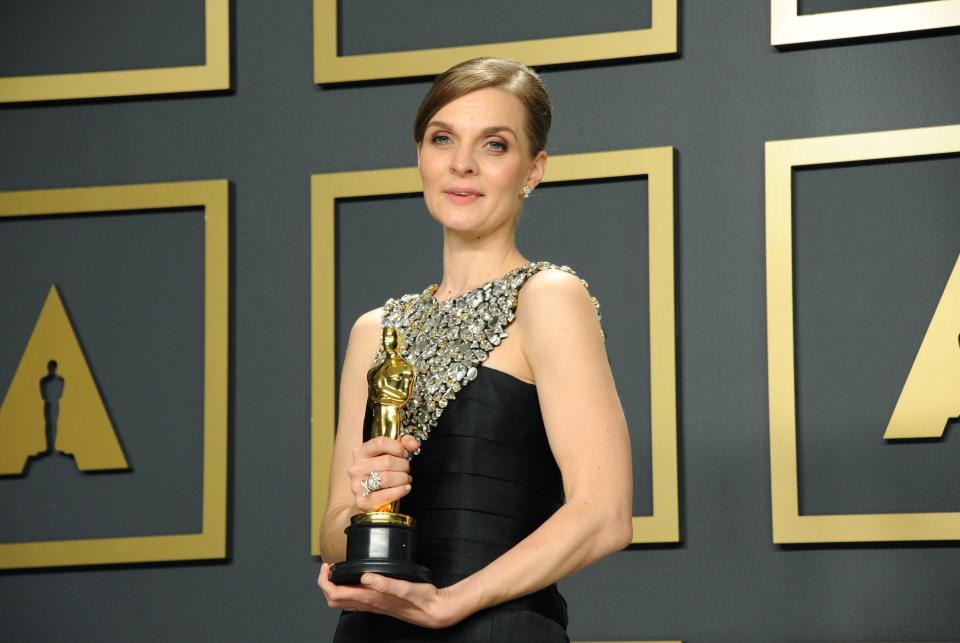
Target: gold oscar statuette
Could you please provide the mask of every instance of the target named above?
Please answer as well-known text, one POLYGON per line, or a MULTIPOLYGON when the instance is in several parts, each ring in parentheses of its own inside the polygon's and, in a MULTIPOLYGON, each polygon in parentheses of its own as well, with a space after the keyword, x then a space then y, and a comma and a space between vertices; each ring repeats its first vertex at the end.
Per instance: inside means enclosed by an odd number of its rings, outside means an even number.
MULTIPOLYGON (((379 506, 376 511, 358 514, 352 517, 350 526, 346 528, 347 540, 347 560, 335 564, 331 567, 330 578, 333 583, 341 585, 358 585, 362 574, 369 572, 415 582, 430 582, 429 569, 416 563, 416 534, 414 518, 398 512, 399 500, 379 506)), ((415 367, 402 357, 403 339, 399 331, 390 325, 383 329, 382 342, 386 358, 368 371, 368 409, 364 423, 364 440, 383 436, 392 439, 401 438, 401 412, 412 396, 416 373, 415 367)))

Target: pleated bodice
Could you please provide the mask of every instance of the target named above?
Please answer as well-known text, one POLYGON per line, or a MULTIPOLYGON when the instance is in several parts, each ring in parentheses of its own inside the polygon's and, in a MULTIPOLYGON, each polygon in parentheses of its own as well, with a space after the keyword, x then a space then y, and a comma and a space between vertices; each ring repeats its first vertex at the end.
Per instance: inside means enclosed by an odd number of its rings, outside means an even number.
MULTIPOLYGON (((418 535, 418 562, 430 568, 433 581, 438 587, 449 586, 481 569, 529 535, 562 505, 564 498, 561 474, 550 450, 540 410, 536 387, 502 371, 480 366, 477 376, 448 406, 418 454, 411 461, 412 491, 400 501, 400 511, 415 518, 418 535)), ((566 643, 567 605, 554 584, 537 592, 481 611, 447 630, 428 630, 378 615, 363 612, 342 614, 335 643, 454 641, 458 643, 566 643)))
MULTIPOLYGON (((499 370, 481 367, 477 377, 445 410, 432 434, 411 462, 412 491, 401 503, 401 511, 414 517, 419 535, 419 562, 430 568, 437 586, 450 585, 481 569, 522 540, 554 513, 564 503, 562 477, 550 450, 541 415, 536 387, 499 370)), ((565 606, 553 587, 536 599, 554 605, 542 605, 537 611, 566 625, 565 606)))

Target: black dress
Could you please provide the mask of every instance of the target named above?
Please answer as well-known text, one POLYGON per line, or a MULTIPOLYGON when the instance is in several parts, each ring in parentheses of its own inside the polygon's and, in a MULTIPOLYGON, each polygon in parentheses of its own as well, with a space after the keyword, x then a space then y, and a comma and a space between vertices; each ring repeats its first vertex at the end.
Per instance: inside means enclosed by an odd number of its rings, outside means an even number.
MULTIPOLYGON (((476 378, 449 403, 421 452, 411 460, 412 492, 402 500, 400 510, 414 517, 419 535, 419 561, 430 569, 437 587, 449 586, 483 568, 535 530, 564 503, 561 474, 549 448, 540 409, 536 386, 494 369, 480 367, 476 378)), ((342 612, 334 638, 335 643, 414 643, 436 641, 463 643, 568 643, 566 603, 554 584, 533 594, 479 612, 450 628, 434 630, 414 626, 399 620, 365 612, 342 612)))

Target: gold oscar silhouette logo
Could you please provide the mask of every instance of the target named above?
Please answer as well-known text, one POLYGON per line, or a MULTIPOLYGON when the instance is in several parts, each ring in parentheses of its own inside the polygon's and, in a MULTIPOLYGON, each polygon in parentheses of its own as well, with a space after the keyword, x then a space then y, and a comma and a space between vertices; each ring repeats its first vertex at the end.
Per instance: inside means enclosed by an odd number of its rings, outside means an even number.
POLYGON ((960 416, 960 387, 957 380, 960 375, 960 257, 958 257, 903 388, 884 435, 886 440, 920 438, 941 438, 951 419, 960 416))
POLYGON ((73 457, 78 468, 83 471, 126 470, 129 466, 82 348, 56 285, 50 290, 11 382, 0 406, 0 475, 22 475, 29 458, 49 456, 55 451, 73 457))

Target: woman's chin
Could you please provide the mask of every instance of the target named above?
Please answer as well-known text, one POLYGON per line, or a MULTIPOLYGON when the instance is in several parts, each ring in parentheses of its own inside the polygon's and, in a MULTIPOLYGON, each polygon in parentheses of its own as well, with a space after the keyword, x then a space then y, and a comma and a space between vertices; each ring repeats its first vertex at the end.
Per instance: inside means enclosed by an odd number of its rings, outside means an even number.
POLYGON ((440 208, 435 212, 431 212, 431 216, 448 231, 460 234, 486 235, 502 227, 509 217, 503 217, 495 218, 486 213, 464 208, 440 208))
POLYGON ((439 223, 443 226, 446 232, 461 236, 471 236, 477 238, 487 236, 505 227, 487 218, 456 216, 445 216, 443 217, 435 217, 439 223))

